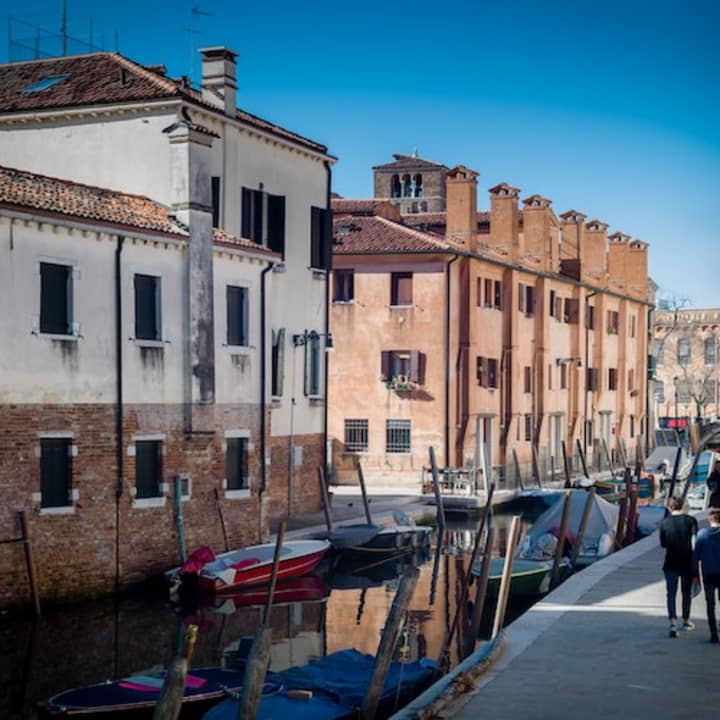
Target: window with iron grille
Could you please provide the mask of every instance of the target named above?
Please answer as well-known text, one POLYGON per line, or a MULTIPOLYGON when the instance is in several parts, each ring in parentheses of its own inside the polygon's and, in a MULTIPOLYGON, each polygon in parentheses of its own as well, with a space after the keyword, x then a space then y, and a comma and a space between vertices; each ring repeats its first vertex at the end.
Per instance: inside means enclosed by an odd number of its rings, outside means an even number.
POLYGON ((524 414, 524 438, 526 442, 532 442, 532 414, 524 414))
POLYGON ((333 302, 350 302, 354 300, 354 270, 335 270, 333 273, 333 302))
POLYGON ((227 344, 231 346, 245 346, 249 345, 248 333, 248 290, 246 287, 226 286, 226 293, 227 317, 227 344))
POLYGON ((41 507, 45 508, 56 507, 63 507, 72 505, 71 494, 72 463, 71 449, 72 443, 71 438, 41 438, 40 443, 41 452, 40 461, 41 507))
POLYGON ((344 439, 345 449, 349 452, 368 452, 368 419, 345 419, 344 421, 344 439))
POLYGON ((162 468, 162 442, 151 440, 142 441, 138 440, 135 444, 136 478, 136 499, 159 497, 162 468))
POLYGON ((40 262, 41 288, 40 319, 40 333, 71 335, 73 331, 73 275, 71 266, 59 264, 40 262))
POLYGON ((411 421, 402 419, 392 420, 388 419, 386 422, 386 453, 411 453, 411 421))
POLYGON ((226 472, 227 490, 242 490, 249 489, 250 485, 248 466, 248 450, 249 440, 245 437, 228 437, 226 440, 226 472))
POLYGON ((135 339, 158 341, 162 339, 161 326, 161 298, 160 293, 161 281, 160 277, 142 274, 135 274, 134 279, 135 307, 135 339))
POLYGON ((390 306, 407 306, 412 305, 412 297, 413 299, 412 286, 413 280, 412 273, 404 272, 395 272, 391 274, 391 291, 390 306))

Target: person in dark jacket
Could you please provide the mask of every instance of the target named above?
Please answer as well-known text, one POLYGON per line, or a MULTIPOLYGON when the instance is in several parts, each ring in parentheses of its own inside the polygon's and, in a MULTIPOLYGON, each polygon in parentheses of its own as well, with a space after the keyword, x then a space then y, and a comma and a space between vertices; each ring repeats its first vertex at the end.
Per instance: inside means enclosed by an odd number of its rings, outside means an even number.
POLYGON ((720 589, 720 508, 714 508, 709 511, 709 526, 702 529, 698 534, 693 555, 694 577, 698 580, 701 570, 707 609, 707 616, 710 633, 710 643, 718 643, 718 630, 715 612, 716 595, 720 589))
POLYGON ((660 545, 667 549, 663 566, 666 584, 667 609, 669 621, 669 637, 678 638, 678 629, 676 601, 678 582, 681 586, 683 630, 694 630, 694 625, 690 619, 693 576, 693 540, 697 532, 697 522, 695 518, 684 513, 682 498, 670 497, 666 505, 671 513, 660 523, 660 545))
POLYGON ((716 507, 720 508, 720 461, 716 460, 712 471, 708 477, 706 482, 707 486, 707 490, 710 494, 708 505, 708 507, 716 507))

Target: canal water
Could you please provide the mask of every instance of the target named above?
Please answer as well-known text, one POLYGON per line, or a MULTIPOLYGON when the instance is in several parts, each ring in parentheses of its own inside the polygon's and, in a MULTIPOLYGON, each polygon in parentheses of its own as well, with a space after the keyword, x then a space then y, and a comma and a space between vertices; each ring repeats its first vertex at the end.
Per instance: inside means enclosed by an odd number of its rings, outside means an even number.
MULTIPOLYGON (((93 602, 57 610, 48 609, 40 619, 0 617, 0 717, 13 720, 37 718, 36 705, 62 690, 122 677, 169 662, 186 624, 198 624, 199 632, 192 660, 193 667, 218 666, 242 655, 262 618, 263 606, 224 602, 208 607, 172 605, 162 592, 93 602)), ((435 530, 431 546, 413 556, 401 556, 382 563, 374 557, 348 567, 340 566, 312 577, 299 589, 305 601, 280 597, 270 613, 273 639, 270 669, 278 671, 348 647, 374 655, 403 570, 411 563, 419 567, 420 575, 396 654, 397 659, 436 658, 461 600, 461 581, 474 543, 476 519, 450 520, 442 539, 435 530)), ((496 543, 493 554, 504 555, 511 515, 495 513, 496 543)), ((505 622, 510 622, 533 603, 510 604, 505 622)), ((451 663, 456 663, 464 635, 461 631, 451 649, 451 663)), ((492 618, 492 607, 484 619, 479 638, 488 632, 492 618)), ((529 526, 535 516, 523 513, 523 525, 529 526)), ((461 618, 468 619, 468 607, 460 607, 461 618)))

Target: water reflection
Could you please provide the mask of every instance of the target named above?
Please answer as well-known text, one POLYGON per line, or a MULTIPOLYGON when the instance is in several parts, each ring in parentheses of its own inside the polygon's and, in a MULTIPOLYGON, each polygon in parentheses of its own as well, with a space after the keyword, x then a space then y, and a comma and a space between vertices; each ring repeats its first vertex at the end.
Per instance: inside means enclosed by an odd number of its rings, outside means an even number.
MULTIPOLYGON (((5 649, 0 658, 0 718, 36 718, 36 704, 65 689, 122 677, 169 662, 184 624, 197 623, 200 629, 192 661, 194 667, 230 664, 246 652, 248 638, 253 635, 262 617, 262 598, 249 596, 229 598, 206 606, 185 605, 178 610, 162 596, 146 596, 94 602, 48 613, 38 620, 8 619, 0 622, 0 645, 5 649)), ((275 671, 304 663, 331 652, 352 647, 374 655, 403 570, 411 564, 420 566, 420 576, 395 658, 413 660, 427 656, 436 658, 458 608, 462 617, 450 653, 451 665, 457 662, 464 646, 471 607, 462 601, 462 584, 475 538, 476 518, 449 521, 442 537, 435 536, 431 548, 393 557, 334 563, 322 577, 314 576, 291 591, 280 588, 269 622, 274 632, 270 667, 275 671)), ((504 554, 511 517, 496 513, 493 520, 497 540, 494 554, 504 554)), ((481 637, 491 629, 495 602, 488 602, 481 627, 481 637)), ((527 608, 526 598, 522 606, 512 602, 507 614, 508 623, 527 608)))

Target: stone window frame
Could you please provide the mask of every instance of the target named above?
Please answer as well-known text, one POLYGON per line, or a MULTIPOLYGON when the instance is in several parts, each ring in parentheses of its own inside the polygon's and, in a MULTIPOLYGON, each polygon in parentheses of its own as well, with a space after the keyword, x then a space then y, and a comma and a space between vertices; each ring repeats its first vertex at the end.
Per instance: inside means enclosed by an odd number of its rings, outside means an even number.
POLYGON ((248 429, 229 429, 224 432, 223 441, 221 447, 223 455, 225 458, 225 469, 227 466, 227 449, 228 445, 227 440, 232 439, 243 439, 247 440, 246 446, 247 460, 248 465, 247 470, 247 478, 248 488, 228 489, 227 471, 225 471, 222 481, 222 489, 224 493, 224 498, 228 500, 241 500, 250 499, 252 492, 252 476, 249 470, 249 463, 251 455, 255 448, 251 440, 251 431, 248 429))
POLYGON ((40 255, 35 262, 35 274, 37 278, 37 289, 35 293, 35 311, 33 315, 31 333, 37 337, 52 340, 58 340, 68 342, 76 342, 82 338, 81 331, 81 323, 77 321, 77 302, 78 284, 81 279, 81 274, 79 268, 79 259, 66 257, 40 255), (68 324, 71 332, 65 333, 56 333, 42 332, 41 327, 42 301, 42 264, 64 266, 70 268, 70 277, 71 285, 69 289, 68 306, 68 324))
MULTIPOLYGON (((45 507, 42 506, 42 495, 41 491, 31 493, 31 501, 40 516, 45 516, 75 514, 76 506, 80 496, 79 490, 72 486, 72 475, 71 475, 69 496, 70 504, 61 506, 45 507)), ((39 463, 41 462, 42 452, 41 441, 44 439, 66 439, 70 440, 69 450, 71 459, 78 456, 78 447, 74 441, 75 437, 73 431, 44 431, 37 433, 38 443, 34 449, 35 455, 39 463)))
MULTIPOLYGON (((137 489, 134 483, 130 488, 130 494, 132 498, 132 507, 139 509, 165 507, 170 489, 169 483, 162 481, 164 468, 161 468, 160 476, 158 484, 159 495, 155 497, 139 498, 136 497, 137 489)), ((136 442, 161 442, 161 453, 164 458, 167 454, 167 448, 166 435, 163 433, 147 433, 145 434, 133 434, 131 439, 132 443, 128 446, 127 451, 128 457, 136 458, 136 442)))

